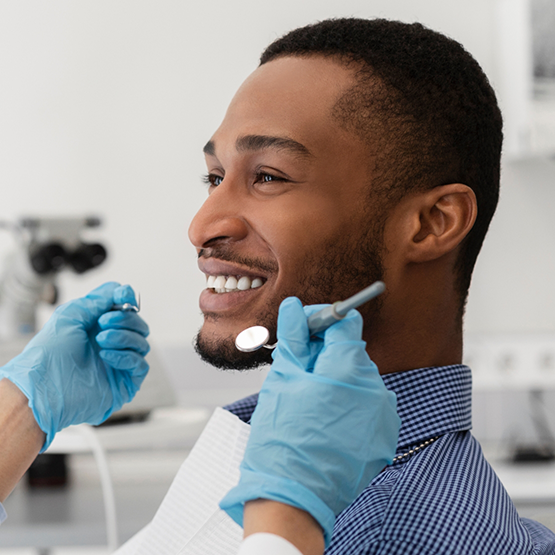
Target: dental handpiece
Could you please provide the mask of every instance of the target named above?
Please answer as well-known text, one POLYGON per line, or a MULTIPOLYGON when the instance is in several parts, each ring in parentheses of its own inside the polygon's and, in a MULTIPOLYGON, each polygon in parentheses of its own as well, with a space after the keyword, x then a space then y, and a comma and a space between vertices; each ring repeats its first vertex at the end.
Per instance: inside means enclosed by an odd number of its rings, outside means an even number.
MULTIPOLYGON (((339 301, 315 313, 308 318, 308 325, 311 336, 326 329, 334 323, 344 318, 350 310, 358 307, 381 294, 385 291, 385 284, 381 281, 377 281, 344 301, 339 301)), ((268 329, 262 326, 253 326, 240 332, 235 341, 236 348, 241 351, 246 352, 252 352, 262 347, 273 349, 278 344, 268 345, 269 333, 268 329)))
POLYGON ((324 330, 334 323, 344 318, 350 310, 358 307, 381 294, 385 291, 385 284, 380 281, 376 282, 362 290, 346 300, 336 302, 330 306, 323 309, 312 315, 308 319, 308 327, 312 335, 324 330))

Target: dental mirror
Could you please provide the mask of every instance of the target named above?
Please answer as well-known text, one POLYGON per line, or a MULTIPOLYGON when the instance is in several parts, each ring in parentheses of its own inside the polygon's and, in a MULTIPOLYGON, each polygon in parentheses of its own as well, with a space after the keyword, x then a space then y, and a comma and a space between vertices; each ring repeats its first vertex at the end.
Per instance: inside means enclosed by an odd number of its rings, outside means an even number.
MULTIPOLYGON (((311 335, 315 334, 326 329, 334 323, 344 318, 347 314, 349 310, 356 308, 376 297, 385 291, 385 284, 381 281, 377 281, 372 284, 351 297, 343 301, 339 301, 311 315, 308 319, 308 325, 311 335)), ((268 329, 262 326, 257 325, 246 329, 239 333, 235 341, 236 348, 243 352, 252 352, 263 347, 270 349, 276 348, 277 343, 270 345, 267 344, 270 336, 268 329)))
POLYGON ((235 344, 237 349, 243 352, 254 352, 262 347, 273 348, 267 345, 270 335, 268 329, 263 326, 253 326, 244 330, 236 336, 235 344))
POLYGON ((112 307, 112 310, 117 310, 125 312, 140 312, 141 306, 141 300, 140 293, 138 293, 136 299, 137 297, 137 302, 136 306, 131 303, 117 304, 112 307))

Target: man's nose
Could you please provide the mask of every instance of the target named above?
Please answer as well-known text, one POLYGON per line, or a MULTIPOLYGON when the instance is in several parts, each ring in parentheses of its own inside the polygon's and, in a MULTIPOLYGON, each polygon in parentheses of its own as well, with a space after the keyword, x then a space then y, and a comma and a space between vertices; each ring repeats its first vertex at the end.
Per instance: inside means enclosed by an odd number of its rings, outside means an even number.
POLYGON ((189 239, 196 248, 204 248, 213 244, 215 240, 235 242, 245 238, 248 232, 248 226, 242 214, 241 203, 223 183, 210 194, 193 219, 188 230, 189 239))

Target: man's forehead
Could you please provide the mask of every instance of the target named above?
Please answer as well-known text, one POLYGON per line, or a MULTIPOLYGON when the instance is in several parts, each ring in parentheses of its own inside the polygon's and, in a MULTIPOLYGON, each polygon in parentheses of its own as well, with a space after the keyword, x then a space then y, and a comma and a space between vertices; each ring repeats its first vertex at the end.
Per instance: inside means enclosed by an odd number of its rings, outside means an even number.
POLYGON ((297 57, 287 56, 276 59, 260 66, 248 76, 238 90, 231 103, 230 108, 234 103, 242 101, 245 96, 258 102, 264 103, 265 98, 277 99, 282 98, 296 104, 304 101, 324 105, 334 103, 344 92, 355 84, 356 80, 355 72, 331 58, 319 56, 297 57))
POLYGON ((310 157, 314 139, 339 132, 337 123, 332 114, 335 104, 354 83, 353 74, 342 66, 328 59, 319 57, 304 58, 286 57, 263 64, 245 80, 232 100, 221 125, 204 149, 205 154, 214 154, 219 144, 225 141, 227 145, 234 144, 237 151, 257 150, 268 148, 285 150, 299 157, 310 157))

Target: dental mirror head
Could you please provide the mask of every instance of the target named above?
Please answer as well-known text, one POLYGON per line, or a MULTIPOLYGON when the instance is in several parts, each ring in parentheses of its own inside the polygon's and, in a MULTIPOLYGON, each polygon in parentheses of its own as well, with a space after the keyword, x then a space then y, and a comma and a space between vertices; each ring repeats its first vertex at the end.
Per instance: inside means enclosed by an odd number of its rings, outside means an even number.
POLYGON ((252 352, 257 350, 266 345, 270 337, 269 330, 262 326, 252 326, 239 333, 236 338, 235 343, 237 349, 243 352, 252 352))

